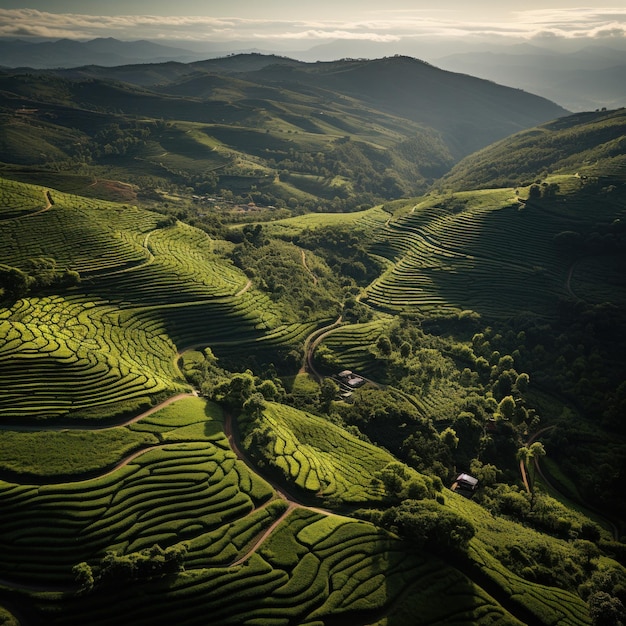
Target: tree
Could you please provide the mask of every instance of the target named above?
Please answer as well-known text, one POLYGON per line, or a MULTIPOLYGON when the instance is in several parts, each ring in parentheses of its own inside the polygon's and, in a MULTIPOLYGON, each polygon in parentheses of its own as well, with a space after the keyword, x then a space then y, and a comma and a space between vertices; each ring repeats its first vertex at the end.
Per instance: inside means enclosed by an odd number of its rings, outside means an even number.
POLYGON ((545 448, 541 442, 536 441, 529 446, 524 446, 519 449, 517 455, 518 460, 523 462, 528 471, 529 481, 529 487, 532 493, 534 493, 535 469, 536 460, 541 457, 546 455, 545 448))
POLYGON ((419 549, 426 548, 435 552, 462 554, 467 551, 470 539, 474 536, 475 530, 471 522, 452 511, 431 500, 423 500, 419 501, 408 499, 398 506, 392 507, 385 511, 380 520, 380 524, 398 534, 419 549))
POLYGON ((385 356, 389 356, 392 351, 392 345, 388 337, 382 334, 378 339, 377 343, 377 347, 381 354, 385 356))
POLYGON ((247 371, 243 373, 233 375, 230 380, 224 382, 217 385, 213 391, 213 396, 216 401, 223 402, 230 410, 241 410, 254 391, 255 386, 253 376, 251 372, 247 371))
POLYGON ((622 603, 619 599, 603 591, 599 591, 592 594, 589 598, 590 615, 594 626, 623 626, 626 616, 626 612, 622 603))
POLYGON ((508 395, 502 399, 498 405, 498 411, 501 416, 505 419, 512 421, 515 415, 516 410, 516 406, 515 401, 512 396, 508 395))
POLYGON ((80 562, 72 568, 72 573, 74 574, 75 580, 79 586, 78 593, 81 594, 87 593, 93 589, 95 580, 92 569, 86 562, 80 562))
POLYGON ((254 392, 243 404, 243 408, 245 412, 253 417, 260 417, 266 407, 265 399, 262 393, 258 392, 254 392))
POLYGON ((597 545, 590 541, 583 539, 576 539, 573 544, 575 549, 585 558, 585 564, 587 568, 590 568, 592 559, 596 558, 600 555, 600 551, 597 545))
POLYGON ((392 462, 374 475, 383 485, 387 496, 393 499, 399 498, 406 482, 410 478, 407 467, 404 464, 396 462, 392 462))
POLYGON ((257 388, 258 392, 260 392, 266 400, 273 400, 278 397, 279 391, 275 383, 271 380, 266 379, 257 388))
POLYGON ((453 428, 448 427, 442 431, 440 436, 441 440, 451 451, 457 448, 459 442, 459 438, 457 437, 456 432, 453 428))
POLYGON ((520 373, 517 377, 516 382, 515 380, 514 388, 518 393, 522 394, 526 392, 528 388, 530 379, 528 373, 520 373))
POLYGON ((32 282, 32 278, 28 274, 17 268, 2 264, 0 264, 0 299, 7 297, 13 300, 19 299, 27 294, 32 282))
POLYGON ((339 389, 339 385, 332 379, 325 376, 320 386, 320 405, 322 409, 327 412, 329 411, 332 403, 338 397, 339 389))

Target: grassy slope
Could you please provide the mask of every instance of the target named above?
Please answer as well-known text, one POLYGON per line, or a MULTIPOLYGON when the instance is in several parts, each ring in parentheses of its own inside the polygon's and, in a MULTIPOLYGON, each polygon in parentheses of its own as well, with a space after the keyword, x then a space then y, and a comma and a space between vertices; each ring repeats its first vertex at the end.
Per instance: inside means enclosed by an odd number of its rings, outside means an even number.
MULTIPOLYGON (((111 604, 107 589, 76 597, 47 594, 31 600, 32 623, 131 623, 129 615, 158 624, 174 619, 181 623, 197 623, 198 610, 211 610, 216 624, 271 615, 303 623, 336 615, 374 617, 392 606, 388 624, 394 621, 409 596, 427 624, 434 619, 461 619, 490 624, 495 619, 516 624, 513 615, 533 615, 541 621, 563 624, 585 624, 585 607, 569 594, 523 581, 504 569, 484 546, 497 547, 497 542, 520 541, 520 527, 493 519, 476 506, 450 493, 446 506, 472 519, 478 530, 470 562, 459 570, 432 556, 408 551, 402 543, 367 523, 299 509, 291 514, 243 567, 230 565, 249 552, 254 540, 281 512, 280 503, 264 505, 271 492, 267 485, 234 460, 221 428, 221 410, 192 397, 147 417, 131 427, 136 432, 149 433, 161 441, 127 466, 95 479, 38 487, 0 482, 4 513, 2 537, 13 545, 39 546, 28 559, 19 551, 4 545, 2 563, 14 580, 69 583, 69 566, 84 558, 92 563, 107 550, 134 552, 158 542, 165 546, 184 539, 189 547, 186 572, 166 582, 133 582, 115 590, 117 601, 111 604), (487 592, 464 576, 478 567, 492 581, 487 592), (502 584, 515 599, 504 608, 492 596, 494 589, 503 596, 502 584), (232 597, 242 601, 224 607, 219 601, 227 583, 232 597), (55 533, 43 532, 43 515, 55 533), (136 594, 152 598, 138 606, 136 594), (54 541, 54 553, 47 554, 45 546, 54 541), (434 598, 448 597, 447 603, 434 602, 434 598), (327 580, 333 580, 332 592, 327 588, 327 580)), ((278 419, 299 431, 295 443, 312 464, 324 466, 331 457, 319 449, 327 445, 316 418, 273 404, 266 417, 278 419)), ((103 432, 83 441, 85 449, 108 436, 103 432)), ((539 534, 524 530, 524 542, 542 541, 539 534)), ((343 434, 340 439, 354 448, 365 444, 343 434)), ((363 452, 355 453, 344 458, 364 460, 363 452)), ((384 464, 384 454, 369 446, 384 464)), ((336 468, 333 475, 352 475, 336 468)))
POLYGON ((79 272, 81 281, 73 287, 47 288, 51 295, 23 297, 8 303, 0 312, 2 338, 0 373, 3 382, 0 404, 5 421, 34 417, 87 416, 85 409, 110 404, 110 415, 133 409, 157 393, 171 394, 186 388, 175 365, 176 343, 180 346, 196 342, 258 340, 270 330, 273 344, 296 339, 299 331, 294 325, 284 326, 268 298, 251 290, 242 293, 248 279, 213 252, 210 237, 182 223, 159 229, 160 216, 132 207, 82 198, 55 191, 48 193, 54 204, 48 210, 40 211, 46 201, 45 189, 8 181, 2 187, 9 216, 0 222, 5 264, 31 272, 31 258, 40 257, 54 259, 57 267, 79 272), (22 377, 20 365, 27 363, 32 377, 22 377))
POLYGON ((615 111, 598 111, 572 115, 517 134, 485 148, 461 161, 441 180, 441 185, 455 190, 520 185, 527 185, 544 176, 546 172, 555 173, 560 172, 593 176, 624 173, 624 159, 626 123, 626 113, 623 108, 615 111))
POLYGON ((208 172, 219 176, 219 186, 245 195, 254 191, 271 194, 273 204, 295 198, 312 206, 330 206, 337 197, 348 200, 351 209, 370 198, 390 198, 421 193, 433 179, 447 171, 456 160, 491 140, 564 113, 562 109, 541 99, 480 80, 444 72, 415 60, 396 58, 367 62, 338 62, 334 64, 305 64, 274 58, 246 57, 188 66, 186 73, 180 63, 142 67, 142 79, 137 78, 137 68, 84 68, 55 75, 3 75, 0 81, 0 106, 4 153, 13 155, 10 162, 28 165, 57 163, 69 171, 78 163, 92 162, 91 172, 138 181, 146 190, 173 180, 179 186, 203 186, 208 172), (117 140, 117 124, 125 132, 138 126, 149 131, 150 139, 120 144, 117 140), (277 173, 287 170, 294 175, 282 185, 271 184, 277 173), (156 129, 155 120, 167 120, 170 126, 156 129), (344 177, 347 184, 337 188, 338 177, 344 177), (350 137, 349 146, 339 143, 350 137), (461 92, 463 107, 458 107, 461 92))
MULTIPOLYGON (((381 233, 374 251, 394 261, 394 265, 378 280, 368 287, 367 301, 373 305, 394 311, 415 309, 426 312, 450 312, 469 309, 485 315, 508 316, 522 309, 548 316, 555 316, 559 296, 564 298, 575 283, 577 297, 595 300, 591 276, 599 277, 602 271, 611 275, 623 261, 621 252, 601 257, 583 250, 574 274, 575 280, 569 274, 573 258, 559 247, 557 235, 567 230, 585 235, 594 230, 603 232, 624 216, 623 193, 620 188, 596 202, 593 214, 587 209, 592 196, 574 175, 549 178, 558 182, 561 189, 557 198, 524 202, 529 190, 521 188, 518 195, 510 188, 457 193, 445 196, 435 194, 415 205, 411 212, 391 221, 381 233)), ((622 288, 601 295, 623 302, 622 288)), ((623 185, 621 176, 616 184, 623 185)))
POLYGON ((395 460, 393 456, 371 444, 362 441, 323 419, 286 406, 272 403, 264 411, 262 417, 246 422, 244 428, 244 445, 257 458, 261 459, 281 475, 282 480, 309 496, 318 497, 322 500, 330 498, 348 503, 373 502, 384 500, 384 491, 371 483, 377 473, 395 460), (266 446, 258 447, 250 433, 255 429, 269 432, 273 440, 266 446))
MULTIPOLYGON (((219 623, 234 619, 232 606, 219 607, 225 584, 240 603, 236 619, 281 616, 302 622, 327 616, 373 609, 369 619, 391 603, 401 612, 406 591, 422 571, 421 600, 430 608, 443 606, 444 616, 472 614, 477 624, 505 614, 500 602, 515 615, 533 614, 544 623, 586 623, 586 607, 573 595, 514 577, 497 559, 498 543, 523 538, 529 544, 543 538, 491 517, 471 503, 448 495, 446 506, 473 520, 478 532, 470 553, 474 564, 469 572, 482 590, 431 558, 406 554, 405 547, 366 524, 299 511, 292 515, 247 567, 225 567, 245 552, 253 537, 280 515, 280 505, 266 511, 260 506, 270 492, 234 458, 219 427, 209 431, 197 414, 199 400, 190 401, 197 406, 163 412, 128 430, 128 439, 110 440, 110 455, 102 456, 102 468, 138 441, 161 445, 111 476, 88 480, 90 498, 85 498, 85 485, 60 484, 41 487, 3 482, 0 487, 6 510, 2 572, 16 574, 22 581, 69 582, 71 565, 82 559, 93 561, 108 548, 138 550, 158 540, 170 544, 182 535, 191 541, 189 572, 168 583, 136 583, 118 593, 119 602, 113 607, 106 592, 67 601, 65 615, 54 614, 63 598, 53 595, 39 598, 40 622, 103 623, 132 618, 193 623, 196 610, 225 611, 215 615, 219 623), (466 586, 457 605, 434 602, 460 585, 466 586), (443 573, 441 586, 425 587, 436 571, 443 573), (324 582, 330 579, 339 587, 328 595, 324 582), (137 591, 150 599, 137 607, 137 591), (51 515, 56 516, 53 537, 49 535, 51 515), (25 561, 21 545, 33 547, 25 561), (198 510, 202 509, 202 522, 198 528, 198 510), (76 529, 82 529, 76 549, 76 529), (486 598, 485 588, 497 599, 486 598)), ((124 286, 113 305, 87 300, 77 291, 70 297, 28 298, 2 314, 15 336, 15 345, 4 343, 10 363, 17 345, 25 358, 46 358, 58 366, 71 361, 72 323, 76 310, 87 310, 82 319, 87 332, 110 343, 107 330, 97 331, 96 316, 109 315, 139 343, 144 332, 166 343, 169 353, 154 360, 162 366, 174 353, 165 331, 192 338, 198 331, 180 331, 187 317, 168 317, 164 311, 189 312, 185 298, 202 296, 216 284, 206 263, 206 238, 183 226, 156 232, 149 248, 144 237, 154 228, 152 215, 82 202, 76 209, 82 233, 96 233, 87 239, 96 251, 117 232, 119 242, 106 263, 110 281, 96 279, 88 286, 111 298, 116 284, 124 286), (185 282, 177 293, 163 288, 136 294, 135 289, 149 289, 147 282, 137 284, 127 280, 147 258, 146 250, 160 259, 147 266, 168 284, 168 275, 185 282), (117 228, 97 237, 104 222, 109 211, 115 214, 117 228), (197 274, 184 265, 189 258, 198 265, 197 274), (50 343, 57 336, 66 338, 64 346, 50 343), (137 219, 143 224, 141 231, 134 230, 137 219), (89 220, 90 211, 101 214, 89 220)), ((509 223, 511 210, 504 207, 513 190, 457 195, 462 210, 428 201, 390 225, 379 252, 435 265, 443 258, 479 259, 476 251, 488 249, 498 269, 510 244, 499 242, 498 218, 509 223), (462 239, 468 216, 481 223, 479 240, 462 239)), ((289 442, 311 465, 326 466, 329 457, 319 453, 322 429, 316 421, 277 407, 272 416, 283 437, 283 453, 289 442)), ((53 239, 43 250, 97 278, 100 271, 89 250, 77 251, 53 239)), ((14 443, 32 450, 39 446, 68 446, 69 438, 13 433, 14 443)), ((55 206, 38 217, 59 220, 73 200, 54 193, 55 206)), ((13 241, 12 263, 22 265, 31 253, 30 243, 13 241)), ((232 298, 208 296, 206 307, 216 304, 223 318, 231 316, 232 298)), ((30 211, 39 190, 27 188, 13 212, 30 211)), ((562 226, 573 216, 555 203, 546 217, 562 226)), ((549 271, 558 275, 551 255, 548 245, 538 250, 549 271)), ((312 472, 301 472, 306 463, 300 461, 293 478, 305 486, 312 472)), ((449 295, 455 290, 440 288, 447 307, 459 306, 449 295)), ((584 206, 573 203, 580 211, 575 216, 580 226, 585 223, 584 206)), ((17 232, 10 216, 1 224, 10 232, 17 232)), ((240 316, 255 315, 255 301, 240 316)), ((48 224, 49 235, 55 235, 56 221, 48 224)), ((235 278, 226 293, 231 295, 238 285, 235 278)), ((139 354, 143 362, 147 347, 141 343, 139 354)), ((79 445, 93 445, 90 434, 79 445)), ((34 235, 45 232, 45 220, 34 235)))

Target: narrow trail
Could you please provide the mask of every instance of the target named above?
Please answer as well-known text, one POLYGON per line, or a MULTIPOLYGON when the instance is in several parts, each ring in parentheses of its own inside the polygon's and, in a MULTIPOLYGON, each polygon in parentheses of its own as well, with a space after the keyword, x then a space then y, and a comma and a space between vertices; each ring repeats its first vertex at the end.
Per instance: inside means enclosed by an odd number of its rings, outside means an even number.
POLYGON ((250 289, 252 285, 252 281, 249 279, 244 287, 234 294, 236 296, 240 296, 242 295, 250 289))
POLYGON ((288 505, 285 511, 261 534, 254 539, 253 543, 245 554, 227 566, 230 567, 235 567, 241 565, 250 558, 253 554, 257 552, 264 542, 285 519, 298 505, 293 502, 288 502, 288 505))
POLYGON ((307 263, 305 251, 302 248, 301 252, 302 258, 302 263, 305 269, 309 274, 312 278, 314 285, 318 285, 318 278, 313 273, 310 269, 307 263))
POLYGON ((569 268, 565 286, 567 292, 569 296, 578 301, 581 302, 583 301, 573 290, 571 286, 572 277, 576 267, 579 261, 575 261, 569 268))
POLYGON ((50 190, 45 189, 42 190, 46 205, 42 208, 37 210, 32 213, 28 213, 23 215, 20 215, 15 218, 9 218, 14 219, 28 218, 36 216, 48 211, 53 207, 54 203, 51 194, 50 190))
POLYGON ((150 415, 183 398, 196 397, 198 393, 194 392, 180 393, 170 397, 156 405, 137 415, 120 422, 113 424, 110 423, 106 424, 88 422, 46 426, 45 424, 31 425, 0 424, 0 430, 4 430, 26 432, 53 431, 90 430, 109 430, 130 425, 150 415))
POLYGON ((26 476, 21 480, 9 480, 10 477, 2 478, 8 482, 23 485, 37 485, 35 486, 66 484, 75 484, 97 480, 107 477, 130 464, 139 457, 146 453, 159 449, 170 447, 179 442, 174 442, 161 443, 148 445, 132 452, 127 456, 108 467, 105 466, 92 471, 88 471, 81 474, 56 475, 54 476, 34 476, 30 477, 26 476))
POLYGON ((155 261, 155 257, 149 247, 149 237, 159 229, 155 229, 148 232, 145 236, 142 245, 146 252, 146 259, 143 261, 128 267, 117 270, 110 271, 102 273, 93 272, 85 275, 86 278, 101 278, 113 276, 135 271, 139 269, 144 268, 150 265, 155 261))
POLYGON ((224 421, 224 432, 231 448, 238 458, 254 473, 262 477, 275 491, 278 496, 291 504, 304 508, 308 510, 326 515, 338 515, 334 511, 310 505, 300 499, 285 489, 284 485, 280 485, 260 472, 258 468, 250 459, 244 451, 242 451, 238 445, 233 425, 233 419, 230 414, 226 414, 224 421))
POLYGON ((309 334, 305 340, 304 345, 304 358, 298 374, 310 373, 319 381, 321 381, 323 377, 315 368, 313 364, 313 355, 320 342, 330 333, 342 323, 342 316, 340 315, 336 321, 324 327, 318 329, 309 334))

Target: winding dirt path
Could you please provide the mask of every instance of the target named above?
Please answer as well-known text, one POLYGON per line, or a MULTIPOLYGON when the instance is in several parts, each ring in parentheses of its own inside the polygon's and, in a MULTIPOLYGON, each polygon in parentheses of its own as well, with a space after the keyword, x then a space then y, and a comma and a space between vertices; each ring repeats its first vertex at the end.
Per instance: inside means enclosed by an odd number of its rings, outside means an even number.
POLYGON ((35 211, 34 212, 16 216, 15 218, 6 218, 9 219, 19 219, 33 217, 41 214, 51 209, 54 204, 51 194, 50 190, 46 189, 42 190, 44 197, 45 203, 44 207, 35 211))
POLYGON ((103 278, 130 272, 149 266, 155 261, 155 257, 149 247, 149 239, 153 233, 160 229, 155 229, 150 231, 146 234, 142 243, 142 246, 145 250, 147 254, 147 258, 143 261, 133 265, 118 270, 114 270, 102 273, 92 272, 84 275, 87 278, 103 278))
POLYGON ((264 542, 285 519, 293 510, 299 506, 293 502, 288 502, 288 505, 285 511, 261 534, 255 538, 252 544, 245 554, 227 566, 230 567, 235 567, 241 565, 250 558, 253 554, 257 552, 264 542))
POLYGON ((318 285, 318 278, 313 273, 310 269, 307 263, 306 259, 306 255, 305 251, 301 248, 302 262, 302 263, 305 269, 312 278, 314 285, 318 285))
MULTIPOLYGON (((539 458, 532 458, 534 464, 535 470, 547 487, 567 500, 575 502, 575 504, 587 510, 604 523, 605 527, 610 528, 615 541, 620 541, 620 532, 618 526, 609 518, 596 508, 581 499, 572 499, 570 495, 562 491, 549 477, 542 469, 539 458)), ((557 427, 553 425, 542 428, 531 436, 526 444, 528 446, 539 438, 544 433, 552 430, 557 427)), ((525 474, 525 467, 522 475, 524 480, 525 474)), ((520 461, 520 469, 523 465, 523 461, 520 461)), ((532 492, 528 491, 529 495, 532 492)))
POLYGON ((299 371, 298 374, 311 373, 319 382, 324 378, 315 368, 313 364, 313 355, 318 345, 328 334, 341 325, 342 321, 342 316, 340 315, 336 321, 324 327, 318 329, 309 334, 305 340, 304 345, 304 355, 303 362, 299 371))
POLYGON ((244 287, 241 289, 236 293, 235 292, 235 296, 240 296, 246 292, 250 289, 252 285, 252 281, 249 279, 244 287))
POLYGON ((194 392, 180 393, 170 397, 156 405, 137 415, 120 422, 113 424, 107 424, 87 422, 81 423, 73 423, 61 425, 50 425, 40 424, 36 425, 8 424, 0 424, 0 430, 5 430, 29 432, 48 431, 92 430, 109 430, 129 425, 134 423, 153 413, 154 413, 183 398, 196 397, 198 393, 194 392))
POLYGON ((578 263, 576 260, 569 268, 565 286, 567 291, 568 295, 578 301, 583 301, 573 290, 571 286, 572 277, 576 267, 578 263))

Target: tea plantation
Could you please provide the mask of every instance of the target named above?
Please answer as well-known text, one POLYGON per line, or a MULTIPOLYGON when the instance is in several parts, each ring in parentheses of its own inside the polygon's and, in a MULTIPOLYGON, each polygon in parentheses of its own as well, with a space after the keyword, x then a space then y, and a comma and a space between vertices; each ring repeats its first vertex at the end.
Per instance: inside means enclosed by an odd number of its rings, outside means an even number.
MULTIPOLYGON (((0 179, 0 606, 0 622, 38 625, 117 624, 518 624, 583 625, 592 623, 592 597, 602 590, 600 576, 615 577, 610 592, 618 598, 624 558, 602 511, 591 521, 592 505, 575 512, 537 490, 520 488, 518 448, 530 446, 540 410, 558 424, 550 409, 558 394, 530 395, 527 368, 540 370, 546 350, 524 351, 525 328, 491 328, 521 312, 548 325, 562 314, 562 299, 623 305, 622 252, 573 258, 565 232, 606 231, 626 210, 607 201, 591 214, 582 200, 574 174, 559 174, 559 200, 537 197, 530 187, 451 192, 443 190, 349 214, 312 214, 212 231, 143 208, 69 194, 52 188, 0 179), (457 469, 480 475, 482 492, 472 501, 448 490, 457 469), (363 380, 342 397, 338 372, 351 369, 363 380)), ((185 142, 178 128, 162 135, 162 142, 185 142)), ((231 143, 241 137, 215 127, 213 135, 231 143)))

